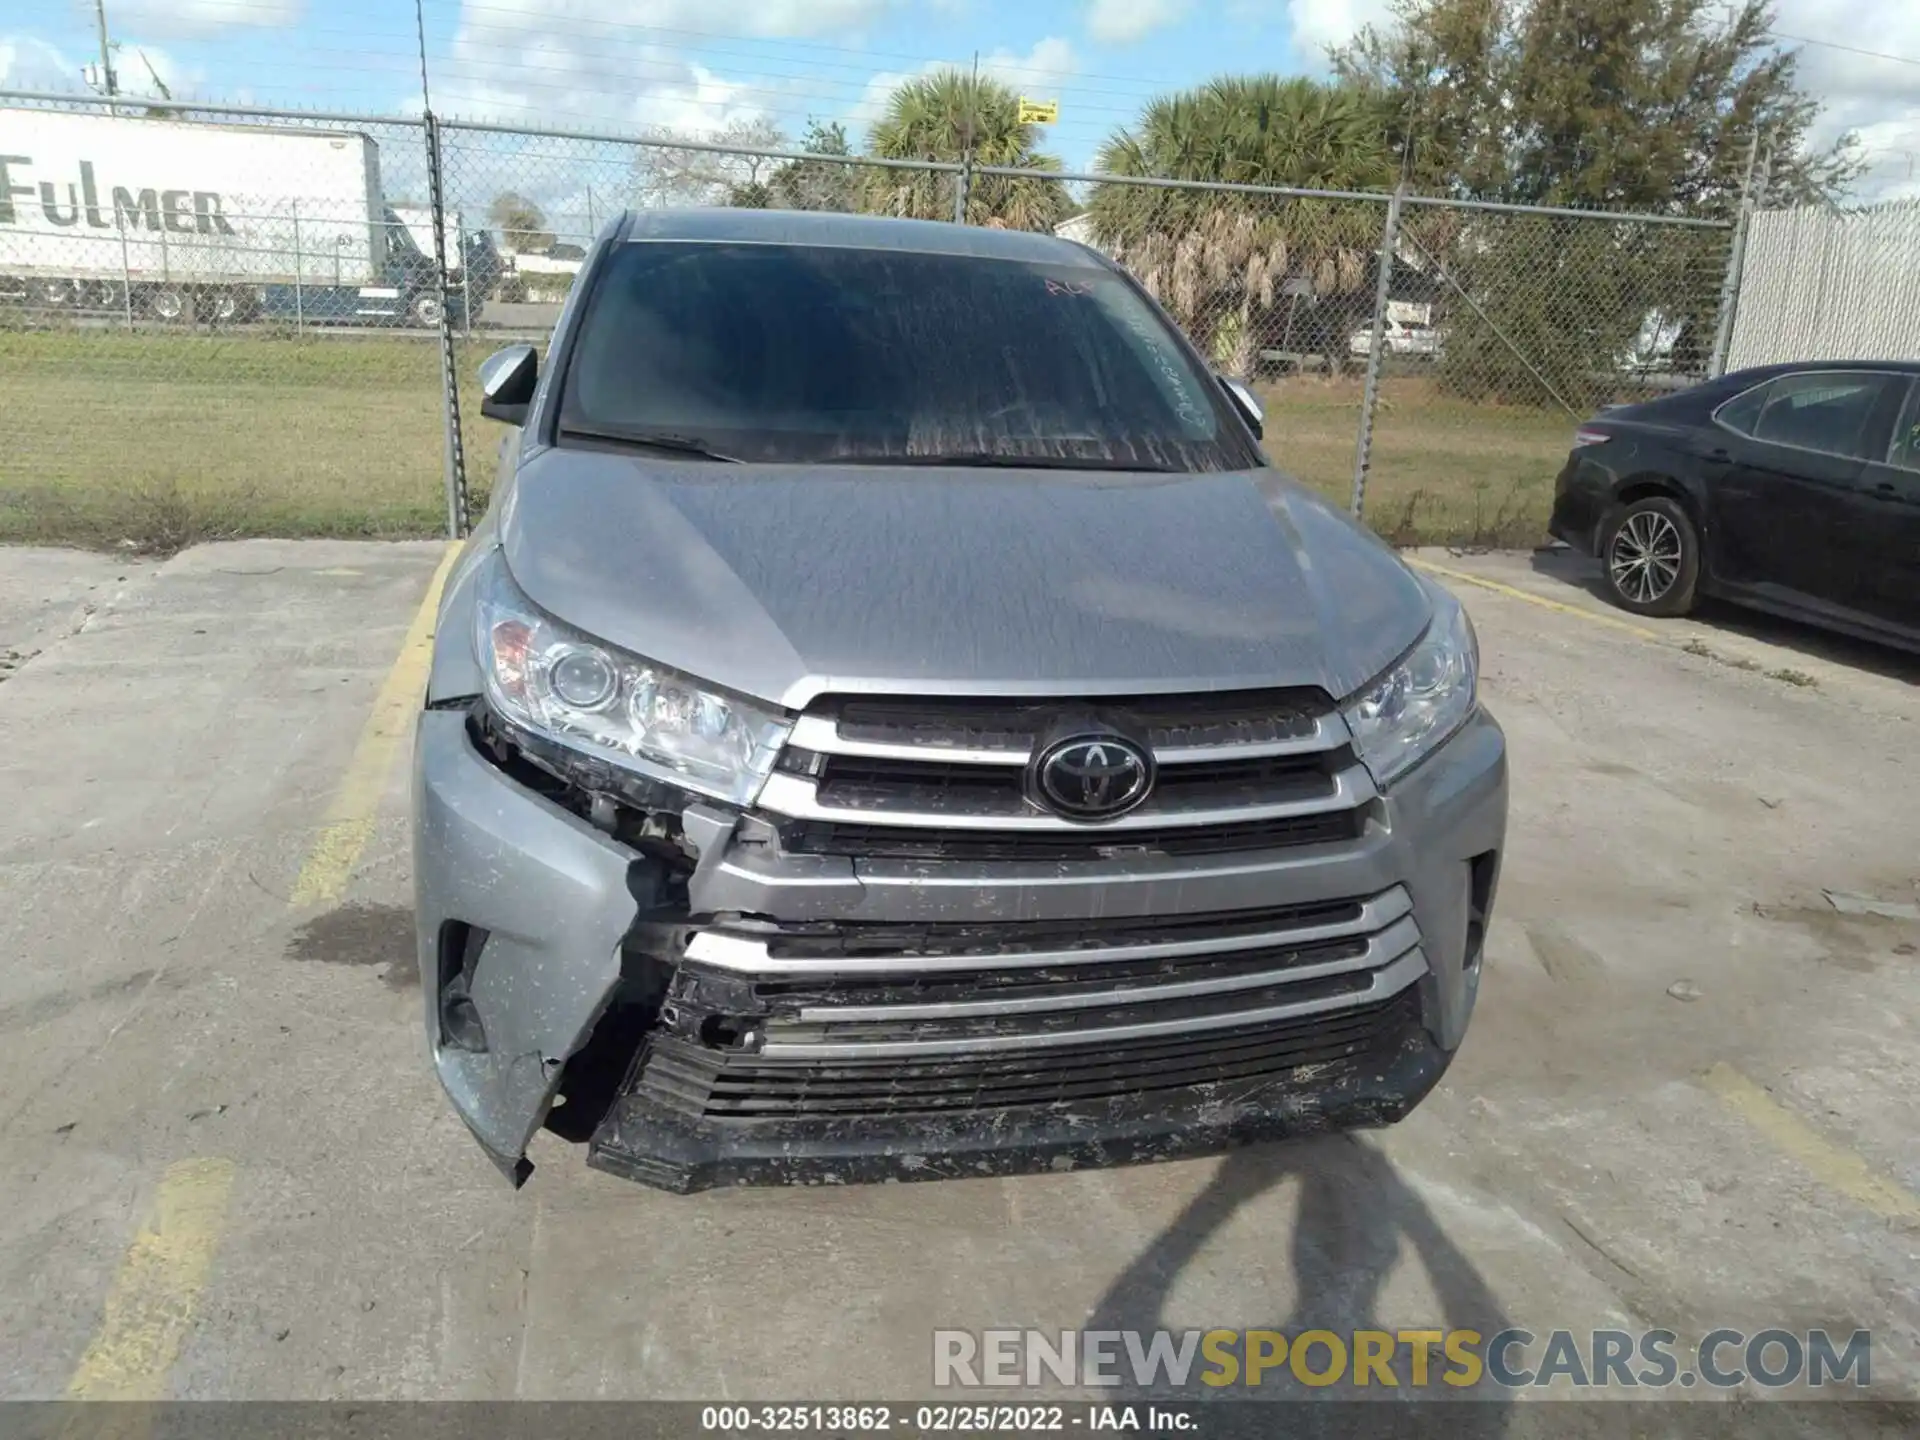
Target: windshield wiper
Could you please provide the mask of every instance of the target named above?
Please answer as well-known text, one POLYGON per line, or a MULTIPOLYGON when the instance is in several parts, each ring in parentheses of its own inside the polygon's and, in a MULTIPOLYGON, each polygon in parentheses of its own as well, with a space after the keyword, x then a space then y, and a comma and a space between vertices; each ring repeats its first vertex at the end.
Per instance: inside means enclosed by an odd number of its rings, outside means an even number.
POLYGON ((955 452, 957 453, 836 457, 826 463, 928 467, 1035 469, 1130 472, 1174 473, 1178 467, 1161 464, 1120 462, 1082 457, 1008 454, 997 452, 955 452))
POLYGON ((726 463, 741 463, 735 457, 717 452, 696 437, 657 432, 630 432, 593 428, 567 427, 561 431, 562 438, 579 438, 632 446, 726 463))

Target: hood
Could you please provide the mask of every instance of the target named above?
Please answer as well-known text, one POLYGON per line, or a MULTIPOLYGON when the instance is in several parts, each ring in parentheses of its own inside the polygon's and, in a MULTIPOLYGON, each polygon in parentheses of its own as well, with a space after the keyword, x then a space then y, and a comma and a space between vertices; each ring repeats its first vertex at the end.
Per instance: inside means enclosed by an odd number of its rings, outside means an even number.
POLYGON ((499 520, 506 562, 522 589, 545 610, 606 641, 734 691, 798 710, 819 693, 1084 695, 1313 686, 1341 698, 1384 669, 1418 637, 1432 610, 1422 585, 1381 541, 1315 496, 1271 471, 1168 476, 1093 472, 717 464, 552 448, 525 463, 499 520))

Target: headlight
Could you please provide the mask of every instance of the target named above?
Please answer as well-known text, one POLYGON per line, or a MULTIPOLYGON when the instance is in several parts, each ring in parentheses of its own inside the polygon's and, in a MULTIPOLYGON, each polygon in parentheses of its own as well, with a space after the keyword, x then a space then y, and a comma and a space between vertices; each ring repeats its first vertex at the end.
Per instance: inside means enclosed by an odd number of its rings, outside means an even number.
POLYGON ((505 719, 575 750, 618 763, 641 774, 741 805, 750 804, 769 774, 790 725, 774 713, 594 639, 540 610, 517 588, 497 553, 477 580, 476 652, 487 679, 487 698, 505 719))
POLYGON ((1384 787, 1454 733, 1473 713, 1476 703, 1478 656, 1477 639, 1463 607, 1451 596, 1434 587, 1435 613, 1425 635, 1391 670, 1345 702, 1344 713, 1361 756, 1379 785, 1384 787))

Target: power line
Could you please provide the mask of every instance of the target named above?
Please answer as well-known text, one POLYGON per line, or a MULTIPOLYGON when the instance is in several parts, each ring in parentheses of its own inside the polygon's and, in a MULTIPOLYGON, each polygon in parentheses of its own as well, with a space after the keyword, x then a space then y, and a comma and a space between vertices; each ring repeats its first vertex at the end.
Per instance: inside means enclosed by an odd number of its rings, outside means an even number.
POLYGON ((1920 57, 1912 57, 1781 32, 1770 29, 1769 34, 1775 39, 1832 50, 1909 65, 1920 66, 1920 57))

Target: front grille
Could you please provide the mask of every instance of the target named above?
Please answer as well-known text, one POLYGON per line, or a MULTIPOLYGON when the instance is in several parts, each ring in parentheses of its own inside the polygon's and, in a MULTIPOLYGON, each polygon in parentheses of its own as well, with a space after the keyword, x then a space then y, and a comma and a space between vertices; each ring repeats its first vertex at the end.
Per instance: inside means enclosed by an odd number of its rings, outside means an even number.
POLYGON ((1335 1083, 1341 1070, 1366 1064, 1390 1048, 1419 1021, 1412 988, 1389 999, 1338 1013, 1165 1038, 956 1059, 901 1058, 815 1063, 723 1053, 677 1040, 655 1040, 640 1070, 635 1090, 665 1107, 709 1119, 743 1121, 816 1117, 843 1119, 1089 1102, 1205 1086, 1274 1084, 1311 1065, 1316 1087, 1335 1083))
POLYGON ((1154 854, 1174 856, 1225 854, 1356 840, 1364 831, 1364 812, 1350 810, 1204 827, 1174 827, 1113 831, 1084 827, 1073 830, 1008 832, 931 829, 829 822, 800 822, 781 828, 783 846, 789 853, 889 859, 965 861, 1063 861, 1154 854))
POLYGON ((916 861, 1041 862, 1139 855, 1213 855, 1352 841, 1361 835, 1376 787, 1355 754, 1346 722, 1318 692, 1262 691, 1229 694, 1077 701, 826 699, 798 720, 759 801, 787 853, 916 861), (1048 738, 1105 729, 1148 746, 1157 770, 1150 793, 1136 808, 1118 818, 1089 822, 1055 814, 1033 792, 1029 764, 1048 738))
POLYGON ((973 956, 995 969, 1002 958, 1029 953, 1040 947, 1072 953, 1122 945, 1172 944, 1189 946, 1273 933, 1350 926, 1363 919, 1363 905, 1354 899, 1222 911, 1195 911, 1162 916, 1107 916, 1070 920, 898 923, 874 922, 793 922, 765 929, 768 956, 778 960, 804 959, 825 961, 843 957, 910 956, 920 961, 930 957, 973 956))
POLYGON ((632 1088, 664 1105, 711 1118, 889 1113, 1053 1102, 1276 1076, 1305 1064, 1333 1064, 1367 1052, 1395 1003, 1409 1005, 1427 966, 1409 894, 1397 886, 1368 897, 1186 916, 1090 920, 1075 934, 1061 922, 914 925, 818 924, 793 931, 769 924, 700 930, 690 939, 673 981, 670 1024, 649 1041, 632 1088))
MULTIPOLYGON (((1326 695, 1316 690, 1269 690, 1181 696, 1111 697, 1083 702, 1075 708, 1091 709, 1142 732, 1153 747, 1237 745, 1290 738, 1309 733, 1314 718, 1331 711, 1326 695)), ((1061 702, 991 699, 894 700, 861 698, 823 706, 847 740, 869 744, 896 744, 926 749, 955 748, 1026 752, 1062 709, 1061 702)))
MULTIPOLYGON (((898 760, 839 755, 825 757, 818 768, 816 793, 821 804, 850 809, 902 809, 985 815, 1030 813, 1024 767, 959 763, 935 760, 898 760)), ((1332 795, 1338 770, 1351 763, 1351 753, 1344 749, 1294 755, 1237 757, 1161 766, 1148 807, 1151 812, 1256 804, 1276 800, 1308 800, 1332 795)))

